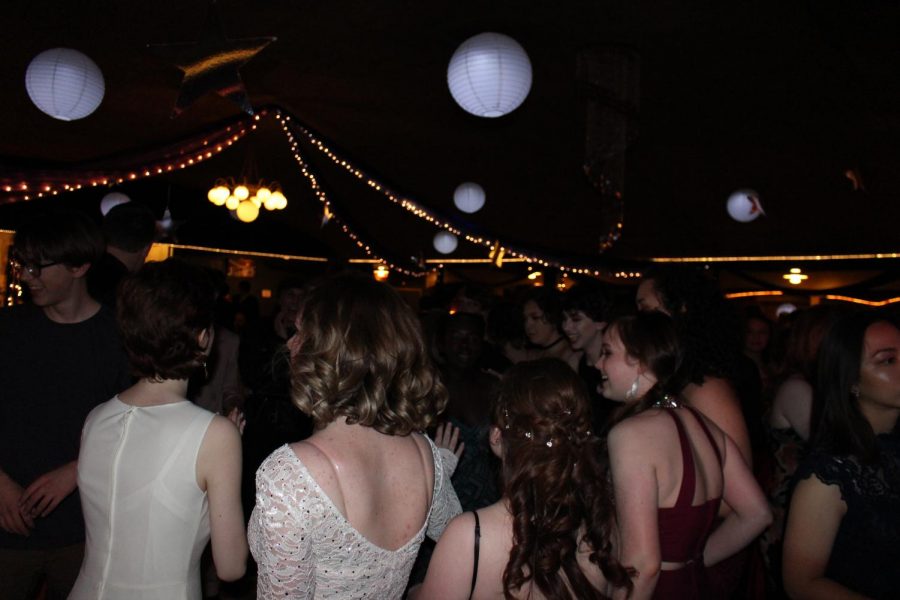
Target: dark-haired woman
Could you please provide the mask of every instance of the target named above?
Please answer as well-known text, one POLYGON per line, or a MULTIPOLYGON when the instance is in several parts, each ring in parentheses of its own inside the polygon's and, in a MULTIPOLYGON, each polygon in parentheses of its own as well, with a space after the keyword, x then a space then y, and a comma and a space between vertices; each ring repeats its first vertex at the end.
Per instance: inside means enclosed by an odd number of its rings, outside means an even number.
POLYGON ((599 461, 599 440, 592 434, 589 400, 580 378, 564 363, 553 358, 517 364, 504 377, 500 396, 494 407, 490 440, 491 448, 502 460, 504 498, 491 506, 455 518, 439 541, 424 583, 411 597, 426 599, 509 598, 593 599, 606 597, 609 587, 630 588, 629 573, 615 558, 612 542, 614 511, 599 461))
POLYGON ((799 466, 785 531, 783 567, 785 589, 792 598, 896 598, 900 589, 900 441, 894 432, 900 413, 900 330, 875 312, 852 314, 839 319, 823 340, 819 353, 816 408, 818 416, 811 441, 812 452, 799 466))
POLYGON ((439 449, 420 432, 430 427, 446 404, 447 394, 431 364, 417 318, 405 301, 391 288, 363 277, 345 275, 327 279, 309 290, 296 318, 297 332, 288 343, 292 356, 293 401, 314 420, 317 429, 309 439, 279 448, 265 460, 256 475, 256 505, 250 520, 250 546, 258 565, 257 597, 263 599, 286 598, 373 598, 388 600, 402 597, 414 560, 425 535, 437 540, 451 518, 462 511, 449 479, 457 457, 439 449))
POLYGON ((599 366, 602 375, 604 397, 626 403, 608 434, 609 461, 616 502, 620 546, 619 561, 635 569, 633 598, 709 598, 710 592, 706 569, 747 546, 771 520, 768 504, 735 443, 698 410, 682 404, 680 398, 670 392, 671 380, 679 365, 679 346, 672 321, 663 313, 653 312, 617 320, 606 329, 599 366), (720 525, 713 529, 721 501, 727 502, 733 509, 720 525))
POLYGON ((201 554, 211 538, 213 559, 219 578, 230 582, 244 574, 247 550, 239 488, 241 464, 240 435, 234 423, 194 405, 185 398, 190 374, 204 365, 212 344, 214 293, 203 270, 174 260, 149 264, 120 285, 116 311, 124 345, 139 382, 89 413, 84 427, 78 465, 78 480, 87 532, 85 559, 70 599, 124 598, 152 600, 175 599, 199 600, 201 593, 199 565, 201 554))

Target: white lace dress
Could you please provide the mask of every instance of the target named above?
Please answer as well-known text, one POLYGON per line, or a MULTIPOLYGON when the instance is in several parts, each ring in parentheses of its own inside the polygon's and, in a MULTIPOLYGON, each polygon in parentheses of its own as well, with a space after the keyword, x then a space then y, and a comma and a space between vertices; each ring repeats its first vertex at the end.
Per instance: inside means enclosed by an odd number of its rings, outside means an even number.
POLYGON ((312 477, 288 444, 279 448, 264 461, 256 475, 256 504, 250 519, 248 534, 251 552, 258 565, 257 600, 281 599, 324 598, 389 600, 402 597, 412 566, 425 535, 436 541, 451 519, 461 513, 461 507, 450 482, 450 477, 456 465, 456 456, 445 449, 439 449, 429 440, 434 462, 434 482, 433 499, 425 523, 415 536, 399 549, 391 551, 376 546, 354 529, 312 477))

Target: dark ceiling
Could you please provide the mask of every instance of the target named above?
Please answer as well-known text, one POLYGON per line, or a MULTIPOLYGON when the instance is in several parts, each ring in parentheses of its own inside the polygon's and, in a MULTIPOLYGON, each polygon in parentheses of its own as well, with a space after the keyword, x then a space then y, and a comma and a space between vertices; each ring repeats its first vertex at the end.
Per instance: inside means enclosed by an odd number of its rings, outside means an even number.
MULTIPOLYGON (((254 106, 278 104, 320 133, 348 158, 395 189, 467 226, 544 254, 579 262, 671 256, 830 254, 897 251, 900 202, 900 3, 874 0, 808 2, 688 0, 518 2, 508 1, 219 1, 218 10, 229 38, 272 36, 279 38, 240 70, 254 106), (577 77, 578 58, 593 48, 624 48, 639 58, 639 102, 628 129, 638 133, 624 151, 624 228, 613 248, 601 255, 599 245, 618 215, 616 205, 592 187, 583 170, 590 92, 577 77), (478 119, 458 109, 447 91, 445 67, 460 42, 483 31, 502 31, 520 42, 533 61, 534 81, 530 96, 516 112, 497 120, 478 119), (728 193, 743 186, 758 190, 767 215, 747 225, 732 221, 724 209, 728 193), (464 218, 452 208, 452 190, 463 181, 478 181, 488 193, 483 211, 464 218), (853 170, 864 189, 854 190, 846 171, 853 170)), ((7 114, 0 124, 0 175, 98 159, 176 141, 240 114, 237 105, 210 93, 171 119, 181 74, 170 61, 149 52, 147 44, 198 40, 210 5, 204 1, 99 1, 11 0, 4 2, 0 102, 7 114), (38 52, 57 46, 76 48, 91 57, 105 74, 106 96, 98 111, 83 120, 65 123, 46 116, 31 104, 24 86, 25 68, 38 52)), ((124 191, 161 208, 168 200, 184 241, 251 249, 355 255, 356 249, 333 223, 321 228, 321 212, 274 121, 267 120, 256 134, 200 167, 123 186, 124 191), (286 212, 265 214, 254 224, 240 225, 205 200, 206 189, 218 177, 239 175, 249 148, 261 177, 280 180, 291 203, 286 212)), ((431 227, 329 167, 320 154, 306 156, 354 226, 394 257, 433 256, 431 227)), ((12 227, 31 210, 65 202, 95 205, 102 193, 94 190, 39 201, 0 204, 0 227, 12 227)), ((486 249, 461 243, 458 256, 486 256, 486 249)))

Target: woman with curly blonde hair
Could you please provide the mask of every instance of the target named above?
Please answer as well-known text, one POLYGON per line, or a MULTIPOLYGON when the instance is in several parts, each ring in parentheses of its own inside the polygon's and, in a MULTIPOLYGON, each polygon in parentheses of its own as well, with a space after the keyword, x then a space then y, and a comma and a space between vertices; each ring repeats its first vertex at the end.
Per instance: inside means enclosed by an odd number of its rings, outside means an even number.
POLYGON ((292 357, 293 398, 298 407, 313 418, 317 430, 305 441, 283 446, 266 459, 256 474, 256 506, 251 517, 249 533, 251 550, 258 564, 258 598, 400 598, 424 535, 437 539, 451 518, 462 511, 449 480, 457 457, 436 447, 422 432, 433 425, 446 403, 447 394, 430 363, 417 318, 399 295, 389 287, 359 276, 342 275, 324 280, 309 291, 296 320, 297 334, 288 342, 292 357))
POLYGON ((493 450, 502 459, 503 497, 497 503, 456 518, 439 541, 423 585, 409 597, 446 600, 472 598, 601 599, 613 588, 630 590, 630 571, 619 564, 614 555, 614 509, 603 473, 601 441, 591 432, 590 403, 582 381, 563 361, 545 358, 512 366, 504 378, 500 396, 494 407, 490 443, 493 450))

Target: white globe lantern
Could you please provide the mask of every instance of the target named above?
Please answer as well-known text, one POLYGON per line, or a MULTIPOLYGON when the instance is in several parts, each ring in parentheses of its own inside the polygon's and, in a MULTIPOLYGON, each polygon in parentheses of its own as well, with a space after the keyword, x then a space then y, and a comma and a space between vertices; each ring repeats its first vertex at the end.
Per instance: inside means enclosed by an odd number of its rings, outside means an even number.
POLYGON ((459 185, 454 192, 454 205, 461 211, 467 213, 474 213, 480 210, 484 205, 486 196, 483 188, 476 183, 471 182, 467 182, 459 185))
POLYGON ((114 207, 118 205, 130 202, 130 198, 122 192, 110 192, 101 199, 100 206, 100 210, 103 216, 106 216, 109 211, 114 207))
POLYGON ((759 195, 756 191, 749 189, 741 189, 732 193, 727 200, 727 213, 735 220, 744 223, 753 221, 761 215, 765 214, 761 204, 759 195))
POLYGON ((797 306, 791 303, 781 303, 776 309, 776 317, 779 318, 783 315, 791 314, 797 310, 797 306))
POLYGON ((104 78, 99 68, 89 57, 78 51, 66 48, 54 48, 40 53, 32 60, 27 69, 25 80, 27 92, 33 103, 43 112, 54 118, 67 121, 83 118, 93 113, 102 101, 105 90, 104 78))
POLYGON ((459 106, 471 114, 482 117, 495 118, 508 114, 520 106, 529 93, 532 82, 532 68, 527 53, 515 40, 503 34, 488 32, 469 38, 461 44, 451 58, 447 73, 448 84, 452 96, 459 106))
POLYGON ((457 237, 452 233, 445 231, 440 231, 434 236, 433 243, 435 249, 442 254, 450 254, 456 250, 458 243, 457 237))
POLYGON ((240 202, 236 210, 236 214, 239 220, 246 223, 252 222, 258 217, 260 208, 255 203, 248 199, 240 202))

